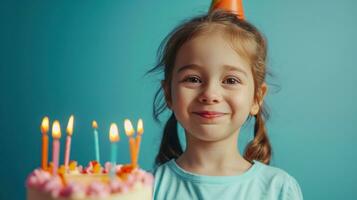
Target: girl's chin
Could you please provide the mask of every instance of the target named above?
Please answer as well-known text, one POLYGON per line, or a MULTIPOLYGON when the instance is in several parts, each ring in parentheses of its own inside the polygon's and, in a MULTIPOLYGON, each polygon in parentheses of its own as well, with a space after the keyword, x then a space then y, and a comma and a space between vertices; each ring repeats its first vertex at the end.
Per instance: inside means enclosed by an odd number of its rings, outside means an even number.
POLYGON ((229 137, 231 134, 223 131, 221 127, 218 126, 216 127, 213 125, 197 128, 191 133, 187 133, 189 134, 193 137, 201 141, 206 142, 217 142, 229 137))

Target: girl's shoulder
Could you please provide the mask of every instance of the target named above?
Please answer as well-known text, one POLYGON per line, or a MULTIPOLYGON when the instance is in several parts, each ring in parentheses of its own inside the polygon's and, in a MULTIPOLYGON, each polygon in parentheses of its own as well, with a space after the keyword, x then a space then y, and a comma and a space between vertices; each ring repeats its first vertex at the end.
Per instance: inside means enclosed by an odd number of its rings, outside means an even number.
POLYGON ((264 177, 268 179, 274 178, 277 179, 285 180, 288 179, 293 178, 289 173, 282 169, 274 166, 268 165, 259 161, 255 160, 254 161, 254 165, 257 165, 257 169, 259 169, 255 172, 260 174, 259 175, 264 177))
POLYGON ((284 170, 280 168, 272 166, 267 165, 258 161, 254 161, 254 163, 258 165, 259 170, 257 170, 257 177, 267 184, 268 185, 273 185, 276 187, 281 189, 281 197, 285 197, 289 199, 291 198, 294 199, 303 199, 301 190, 300 186, 298 182, 294 177, 284 170))
POLYGON ((159 179, 158 178, 163 176, 174 175, 173 170, 172 172, 172 168, 171 164, 172 166, 174 161, 173 159, 169 161, 168 161, 165 163, 155 167, 152 172, 154 175, 155 179, 159 179))

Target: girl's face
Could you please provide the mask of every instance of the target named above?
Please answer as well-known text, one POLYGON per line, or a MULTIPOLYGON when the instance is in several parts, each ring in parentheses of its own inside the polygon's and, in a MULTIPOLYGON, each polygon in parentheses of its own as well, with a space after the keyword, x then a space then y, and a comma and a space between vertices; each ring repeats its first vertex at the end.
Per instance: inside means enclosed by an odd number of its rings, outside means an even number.
POLYGON ((174 112, 177 119, 185 129, 187 134, 191 137, 205 141, 219 141, 239 132, 240 128, 246 120, 249 114, 256 114, 259 108, 258 104, 254 102, 254 83, 251 70, 247 60, 239 55, 232 47, 229 42, 222 37, 222 33, 216 32, 199 36, 190 41, 186 42, 179 50, 176 57, 170 88, 165 87, 165 90, 169 107, 174 112))

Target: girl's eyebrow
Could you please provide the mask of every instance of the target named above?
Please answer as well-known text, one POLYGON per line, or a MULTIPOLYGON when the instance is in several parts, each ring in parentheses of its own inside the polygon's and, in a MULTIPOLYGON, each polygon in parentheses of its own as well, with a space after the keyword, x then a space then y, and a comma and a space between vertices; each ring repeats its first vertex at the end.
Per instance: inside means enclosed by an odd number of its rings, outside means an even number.
POLYGON ((177 70, 177 73, 180 73, 187 70, 192 69, 198 69, 202 67, 196 64, 187 64, 189 65, 185 65, 181 67, 177 70))
POLYGON ((234 71, 239 72, 246 76, 248 76, 247 72, 243 69, 237 66, 228 65, 224 65, 223 67, 225 71, 234 71))
MULTIPOLYGON (((247 72, 241 68, 236 66, 228 65, 223 65, 223 70, 226 71, 234 71, 242 73, 243 75, 248 76, 247 72)), ((177 73, 180 73, 186 70, 193 69, 199 70, 199 69, 203 67, 196 64, 187 64, 189 65, 185 65, 181 67, 177 70, 177 73)))

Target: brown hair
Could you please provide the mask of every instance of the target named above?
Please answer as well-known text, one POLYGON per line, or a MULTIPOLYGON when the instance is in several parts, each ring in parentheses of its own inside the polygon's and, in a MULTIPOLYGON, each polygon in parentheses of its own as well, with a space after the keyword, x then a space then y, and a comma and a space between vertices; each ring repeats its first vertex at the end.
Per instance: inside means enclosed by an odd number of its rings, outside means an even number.
MULTIPOLYGON (((223 34, 227 35, 234 49, 241 55, 243 54, 248 59, 251 66, 254 82, 254 100, 258 101, 263 98, 260 94, 259 87, 265 82, 266 70, 267 45, 264 37, 255 26, 244 20, 239 19, 233 14, 223 11, 213 11, 213 12, 200 16, 194 18, 176 27, 162 42, 158 50, 158 64, 147 73, 160 72, 164 71, 164 86, 170 86, 171 84, 173 70, 177 52, 184 43, 208 31, 213 30, 215 26, 220 26, 223 34)), ((265 122, 269 116, 264 103, 260 107, 259 112, 254 116, 255 120, 254 131, 254 138, 247 146, 244 154, 244 158, 251 162, 257 160, 269 165, 271 158, 271 146, 268 137, 265 122)), ((179 140, 177 128, 177 121, 173 112, 165 125, 159 151, 156 157, 155 164, 160 165, 172 159, 178 158, 183 152, 179 140)), ((155 120, 159 121, 160 114, 164 112, 167 107, 166 101, 164 101, 162 87, 155 93, 153 108, 153 115, 155 120)), ((248 116, 249 121, 252 116, 248 116)), ((168 93, 165 97, 169 98, 168 93)))

